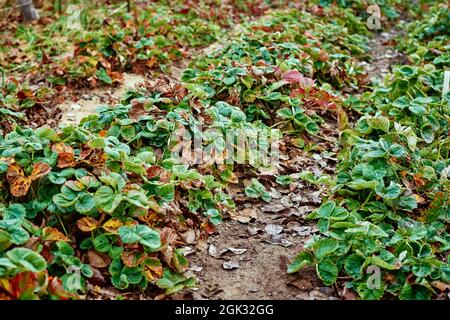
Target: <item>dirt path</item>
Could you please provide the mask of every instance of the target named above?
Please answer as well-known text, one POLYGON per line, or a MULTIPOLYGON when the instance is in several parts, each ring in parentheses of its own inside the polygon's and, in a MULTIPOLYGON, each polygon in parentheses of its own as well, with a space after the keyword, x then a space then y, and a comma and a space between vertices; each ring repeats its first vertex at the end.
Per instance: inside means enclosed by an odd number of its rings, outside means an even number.
POLYGON ((199 280, 199 290, 194 293, 193 299, 336 299, 337 295, 333 288, 323 286, 312 269, 304 269, 300 274, 288 275, 286 271, 290 260, 302 249, 305 242, 317 232, 313 221, 305 220, 306 215, 319 206, 325 193, 324 187, 317 187, 297 178, 301 171, 310 171, 319 176, 325 174, 334 174, 335 158, 328 156, 328 152, 334 153, 339 149, 318 141, 319 151, 309 154, 299 150, 282 154, 283 164, 294 180, 288 187, 281 187, 273 181, 274 176, 262 177, 267 185, 271 185, 270 191, 272 202, 252 202, 237 192, 238 205, 235 214, 225 219, 218 227, 216 233, 208 238, 207 243, 188 256, 192 270, 199 280))
MULTIPOLYGON (((194 299, 326 299, 334 297, 334 289, 322 286, 313 270, 306 270, 300 275, 288 275, 286 271, 289 259, 294 256, 303 246, 304 242, 315 230, 313 224, 295 221, 300 219, 296 219, 285 225, 286 214, 263 212, 259 209, 255 209, 257 217, 253 223, 245 224, 231 220, 224 221, 218 228, 217 233, 208 240, 208 249, 198 251, 190 257, 191 268, 195 273, 199 281, 199 290, 194 293, 194 299), (274 235, 268 234, 268 230, 281 233, 274 235)), ((299 213, 306 207, 298 207, 299 213)), ((309 207, 304 211, 310 211, 309 207)))
POLYGON ((395 49, 395 37, 405 32, 403 30, 396 28, 391 28, 387 31, 384 31, 380 33, 375 33, 374 37, 369 41, 370 53, 373 59, 369 62, 362 62, 361 64, 367 72, 370 80, 371 79, 383 80, 388 73, 392 71, 392 67, 397 64, 407 64, 407 58, 400 52, 395 49))

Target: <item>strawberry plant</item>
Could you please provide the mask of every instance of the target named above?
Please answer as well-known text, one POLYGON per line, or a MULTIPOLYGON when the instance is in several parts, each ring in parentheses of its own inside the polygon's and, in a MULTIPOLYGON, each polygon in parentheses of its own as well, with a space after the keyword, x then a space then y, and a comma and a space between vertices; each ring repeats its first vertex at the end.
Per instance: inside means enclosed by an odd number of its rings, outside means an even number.
MULTIPOLYGON (((2 73, 0 103, 0 295, 2 299, 66 299, 91 298, 97 285, 160 297, 199 285, 188 270, 187 245, 201 248, 219 224, 230 217, 244 223, 256 215, 236 218, 236 212, 260 208, 278 210, 293 209, 298 198, 309 204, 306 219, 316 221, 316 230, 286 270, 290 273, 302 272, 304 267, 312 265, 323 284, 354 293, 364 299, 432 299, 450 283, 449 250, 449 94, 442 95, 445 68, 448 63, 448 8, 441 4, 408 4, 395 0, 379 1, 384 23, 397 24, 400 12, 417 20, 397 25, 407 33, 395 45, 406 54, 406 64, 395 67, 383 80, 370 82, 365 66, 374 54, 370 34, 365 25, 367 1, 306 1, 296 4, 283 1, 180 1, 136 2, 129 9, 122 3, 102 2, 100 6, 81 0, 55 6, 43 0, 43 18, 32 26, 23 24, 15 14, 0 36, 0 66, 2 73), (124 94, 116 105, 102 105, 78 124, 55 129, 44 126, 60 112, 54 108, 74 89, 119 84, 124 71, 152 75, 151 80, 124 94), (171 68, 187 64, 178 82, 167 75, 171 68), (372 287, 370 270, 380 269, 380 286, 372 287), (201 48, 220 40, 220 48, 208 52, 201 48), (320 198, 310 192, 306 188, 319 188, 320 198), (338 163, 328 167, 324 158, 338 163)), ((278 232, 269 243, 290 245, 278 232)), ((281 230, 297 218, 291 215, 281 230)))
POLYGON ((353 130, 347 129, 341 134, 345 147, 339 155, 338 172, 330 198, 307 218, 318 219, 317 225, 321 234, 310 239, 305 248, 294 260, 287 271, 296 272, 307 265, 315 265, 319 277, 328 285, 335 283, 342 272, 352 277, 345 285, 353 289, 364 299, 379 299, 394 295, 402 299, 430 299, 441 283, 449 283, 449 262, 447 258, 449 235, 447 231, 449 204, 446 170, 448 166, 448 141, 449 99, 441 96, 442 73, 424 60, 420 66, 402 66, 395 69, 391 77, 362 99, 372 107, 358 120, 353 130), (383 271, 382 283, 377 289, 371 288, 368 279, 371 275, 365 271, 368 266, 376 266, 383 271))

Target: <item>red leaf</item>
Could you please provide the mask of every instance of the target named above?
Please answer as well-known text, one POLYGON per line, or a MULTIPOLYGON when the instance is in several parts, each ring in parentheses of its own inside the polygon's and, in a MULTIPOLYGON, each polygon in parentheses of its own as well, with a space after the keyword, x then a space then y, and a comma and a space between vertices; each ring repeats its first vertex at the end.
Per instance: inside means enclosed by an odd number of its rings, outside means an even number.
POLYGON ((303 77, 303 75, 297 70, 292 70, 285 72, 282 77, 282 79, 290 83, 296 83, 300 82, 303 77))

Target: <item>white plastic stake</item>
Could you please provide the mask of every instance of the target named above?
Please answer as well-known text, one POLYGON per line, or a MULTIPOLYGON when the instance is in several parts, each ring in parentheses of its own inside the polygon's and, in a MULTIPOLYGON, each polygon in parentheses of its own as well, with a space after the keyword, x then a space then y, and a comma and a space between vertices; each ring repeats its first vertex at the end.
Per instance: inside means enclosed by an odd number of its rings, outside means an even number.
POLYGON ((449 90, 450 92, 450 87, 449 89, 450 83, 450 69, 449 71, 445 71, 444 76, 443 90, 443 94, 442 97, 444 98, 446 95, 449 90))

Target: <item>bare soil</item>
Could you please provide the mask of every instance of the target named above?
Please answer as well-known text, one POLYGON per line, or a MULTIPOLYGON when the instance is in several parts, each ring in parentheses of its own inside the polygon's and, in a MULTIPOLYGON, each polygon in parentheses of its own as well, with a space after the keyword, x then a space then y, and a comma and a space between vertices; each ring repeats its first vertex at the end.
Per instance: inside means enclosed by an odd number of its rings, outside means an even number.
POLYGON ((265 226, 272 222, 273 217, 262 214, 254 223, 247 225, 231 220, 226 221, 219 225, 217 233, 208 239, 209 247, 213 246, 217 247, 218 257, 210 256, 210 250, 199 251, 190 258, 191 270, 196 270, 200 289, 193 294, 193 299, 256 299, 260 300, 287 299, 331 299, 334 295, 334 289, 322 286, 313 269, 305 269, 301 274, 291 275, 286 273, 288 262, 301 249, 306 238, 293 235, 285 235, 284 239, 291 243, 288 247, 278 244, 271 244, 265 241, 269 238, 263 231, 265 226), (238 268, 231 270, 224 269, 224 263, 231 262, 237 262, 238 268), (226 248, 241 249, 247 249, 243 254, 235 254, 226 248), (256 235, 250 235, 247 228, 262 230, 256 235), (227 251, 220 255, 225 249, 227 251))
POLYGON ((123 73, 124 78, 122 84, 118 87, 103 87, 92 90, 86 90, 78 95, 73 97, 71 101, 66 101, 58 106, 62 111, 62 117, 60 121, 60 126, 71 124, 75 125, 79 123, 82 118, 95 113, 95 109, 102 104, 117 103, 126 91, 134 88, 138 84, 143 82, 146 80, 143 76, 135 74, 123 73))

